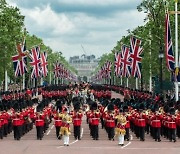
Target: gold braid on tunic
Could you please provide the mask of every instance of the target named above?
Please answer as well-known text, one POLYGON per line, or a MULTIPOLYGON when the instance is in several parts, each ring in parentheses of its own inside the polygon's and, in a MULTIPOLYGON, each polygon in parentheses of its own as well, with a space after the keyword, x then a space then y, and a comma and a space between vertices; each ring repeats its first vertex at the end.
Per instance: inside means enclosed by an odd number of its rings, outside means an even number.
POLYGON ((117 122, 117 127, 115 129, 115 135, 117 136, 121 135, 125 135, 126 133, 125 126, 127 122, 126 117, 123 115, 118 115, 116 116, 117 122))
POLYGON ((60 129, 60 135, 70 135, 71 133, 70 129, 69 124, 72 123, 72 119, 70 115, 68 114, 62 114, 62 120, 64 124, 65 122, 65 126, 62 126, 60 129))

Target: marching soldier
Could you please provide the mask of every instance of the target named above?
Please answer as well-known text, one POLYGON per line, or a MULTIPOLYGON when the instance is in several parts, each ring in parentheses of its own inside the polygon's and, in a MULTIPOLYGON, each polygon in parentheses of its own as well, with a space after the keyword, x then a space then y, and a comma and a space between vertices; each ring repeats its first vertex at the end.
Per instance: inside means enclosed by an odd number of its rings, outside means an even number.
POLYGON ((98 109, 97 108, 97 104, 95 101, 92 105, 92 111, 90 115, 91 122, 91 126, 92 136, 93 140, 98 140, 99 138, 99 131, 98 124, 99 126, 100 113, 98 109))
POLYGON ((62 107, 63 106, 59 107, 59 112, 56 112, 54 116, 55 124, 54 122, 56 129, 56 135, 57 139, 61 139, 60 130, 60 129, 62 125, 62 118, 63 114, 62 111, 62 107))
POLYGON ((114 105, 113 104, 109 104, 108 107, 108 113, 106 115, 105 120, 106 128, 108 135, 108 139, 110 140, 114 140, 114 134, 115 122, 115 118, 114 105))
POLYGON ((80 135, 81 126, 83 113, 82 112, 80 109, 79 103, 78 105, 77 103, 74 107, 74 111, 75 110, 72 115, 73 122, 74 128, 74 138, 80 140, 81 140, 80 135))
POLYGON ((172 107, 170 110, 170 114, 167 119, 168 123, 167 121, 168 125, 168 132, 169 140, 172 141, 172 139, 175 143, 176 141, 176 122, 175 109, 172 107))
MULTIPOLYGON (((146 120, 146 115, 143 111, 143 107, 142 106, 139 110, 140 113, 139 114, 137 117, 137 123, 139 134, 138 132, 140 139, 140 141, 145 141, 145 132, 146 122, 145 118, 146 120)), ((143 106, 142 103, 141 105, 143 106)))
POLYGON ((44 133, 43 134, 44 128, 44 124, 45 124, 44 120, 45 116, 43 115, 42 110, 41 112, 37 112, 36 119, 35 117, 35 122, 37 133, 37 140, 42 140, 44 133))
POLYGON ((64 146, 69 146, 69 135, 71 134, 70 129, 70 124, 72 121, 71 116, 68 114, 67 109, 66 107, 64 110, 64 112, 62 116, 62 125, 60 129, 60 135, 64 136, 63 137, 64 142, 64 146))
POLYGON ((22 124, 21 115, 19 111, 15 113, 13 120, 14 135, 14 139, 16 140, 20 140, 20 139, 22 135, 22 124))
POLYGON ((124 139, 128 141, 129 141, 130 137, 130 125, 131 115, 129 111, 128 113, 128 107, 126 106, 124 106, 123 111, 124 109, 125 116, 127 121, 125 127, 126 133, 124 139))
POLYGON ((155 115, 151 117, 151 127, 153 130, 153 137, 155 140, 156 141, 160 142, 161 140, 160 141, 161 127, 161 123, 162 117, 158 111, 157 110, 155 115))
POLYGON ((127 120, 126 122, 126 118, 123 114, 123 110, 121 109, 120 108, 119 113, 116 117, 117 121, 117 125, 115 129, 115 133, 118 138, 119 142, 118 145, 119 145, 123 146, 124 144, 124 136, 126 133, 125 127, 127 120))

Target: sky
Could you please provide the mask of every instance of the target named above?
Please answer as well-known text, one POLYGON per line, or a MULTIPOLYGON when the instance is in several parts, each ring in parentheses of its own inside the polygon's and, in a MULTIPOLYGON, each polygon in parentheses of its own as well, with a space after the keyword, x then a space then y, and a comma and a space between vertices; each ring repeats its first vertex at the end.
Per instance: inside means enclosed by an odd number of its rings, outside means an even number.
POLYGON ((137 5, 141 3, 142 0, 7 0, 8 4, 15 6, 17 6, 25 17, 25 26, 30 34, 33 34, 43 39, 45 45, 49 46, 55 51, 61 51, 64 57, 68 60, 70 56, 80 55, 84 54, 83 47, 87 55, 93 54, 98 57, 105 53, 109 53, 116 45, 118 40, 127 35, 127 29, 133 30, 140 25, 144 25, 145 14, 137 11, 137 5))

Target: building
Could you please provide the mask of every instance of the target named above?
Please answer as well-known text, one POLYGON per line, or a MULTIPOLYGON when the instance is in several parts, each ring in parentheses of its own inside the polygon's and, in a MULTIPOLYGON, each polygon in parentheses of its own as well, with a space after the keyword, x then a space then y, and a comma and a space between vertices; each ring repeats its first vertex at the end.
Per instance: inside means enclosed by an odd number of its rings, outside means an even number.
POLYGON ((95 55, 92 55, 88 56, 84 54, 80 56, 76 56, 70 57, 69 61, 70 65, 72 65, 78 72, 79 79, 81 79, 81 81, 87 81, 89 82, 90 80, 90 76, 91 78, 92 74, 95 70, 98 65, 100 59, 98 59, 100 58, 96 59, 95 55))

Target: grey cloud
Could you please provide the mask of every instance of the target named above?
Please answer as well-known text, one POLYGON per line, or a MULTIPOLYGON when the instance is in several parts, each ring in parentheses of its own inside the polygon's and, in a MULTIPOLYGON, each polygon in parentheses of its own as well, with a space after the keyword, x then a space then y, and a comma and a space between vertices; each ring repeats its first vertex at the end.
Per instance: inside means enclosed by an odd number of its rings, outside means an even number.
POLYGON ((141 0, 133 0, 132 2, 128 1, 129 0, 123 2, 122 4, 117 1, 115 4, 115 2, 108 5, 102 5, 94 3, 94 4, 89 5, 85 3, 76 3, 76 1, 75 1, 71 3, 67 3, 66 1, 56 0, 10 0, 8 1, 14 2, 19 6, 22 8, 26 8, 31 9, 35 7, 40 7, 41 9, 44 5, 49 4, 54 11, 58 13, 68 13, 66 14, 77 12, 81 12, 85 13, 89 15, 103 17, 110 16, 117 12, 122 11, 126 11, 135 9, 135 5, 136 7, 139 3, 140 5, 141 0))

